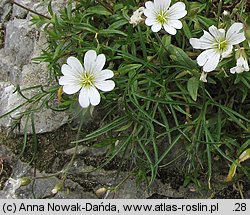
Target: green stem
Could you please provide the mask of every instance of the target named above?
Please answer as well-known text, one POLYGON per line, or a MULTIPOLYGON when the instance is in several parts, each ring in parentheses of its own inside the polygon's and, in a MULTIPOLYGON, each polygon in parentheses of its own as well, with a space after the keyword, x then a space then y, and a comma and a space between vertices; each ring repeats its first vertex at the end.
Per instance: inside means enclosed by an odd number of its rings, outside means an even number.
MULTIPOLYGON (((68 172, 74 161, 78 150, 78 144, 80 144, 76 141, 79 140, 82 126, 83 124, 83 122, 85 118, 83 117, 81 117, 81 119, 78 129, 76 137, 75 148, 75 149, 70 161, 67 166, 62 172, 63 172, 63 174, 62 178, 63 182, 66 180, 68 173, 68 172)), ((88 109, 84 109, 82 114, 84 115, 88 109)))
POLYGON ((50 21, 51 17, 46 16, 33 10, 26 7, 18 3, 13 0, 11 0, 9 1, 16 5, 28 11, 37 15, 46 19, 49 19, 50 21))
POLYGON ((113 10, 106 4, 102 2, 104 1, 101 0, 97 0, 98 3, 104 7, 113 14, 113 10))
POLYGON ((155 33, 156 36, 160 43, 163 47, 166 52, 168 53, 168 50, 163 43, 159 35, 157 34, 159 33, 155 33))
POLYGON ((218 7, 217 18, 217 27, 219 27, 220 18, 222 9, 223 1, 224 0, 220 0, 218 7))

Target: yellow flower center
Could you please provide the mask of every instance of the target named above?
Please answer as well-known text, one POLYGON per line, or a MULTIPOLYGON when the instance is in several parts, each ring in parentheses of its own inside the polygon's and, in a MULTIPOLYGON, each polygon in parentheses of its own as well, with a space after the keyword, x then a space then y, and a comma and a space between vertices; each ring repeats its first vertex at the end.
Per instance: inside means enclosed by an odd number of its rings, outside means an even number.
POLYGON ((218 49, 220 49, 218 50, 222 52, 227 48, 228 44, 226 40, 220 40, 222 41, 217 41, 219 42, 215 44, 215 47, 218 49))
POLYGON ((165 22, 166 24, 167 18, 167 13, 165 11, 161 10, 157 16, 156 19, 159 23, 163 25, 165 22))
POLYGON ((94 79, 95 79, 94 75, 88 72, 87 72, 81 76, 81 85, 85 87, 89 87, 94 85, 94 79))

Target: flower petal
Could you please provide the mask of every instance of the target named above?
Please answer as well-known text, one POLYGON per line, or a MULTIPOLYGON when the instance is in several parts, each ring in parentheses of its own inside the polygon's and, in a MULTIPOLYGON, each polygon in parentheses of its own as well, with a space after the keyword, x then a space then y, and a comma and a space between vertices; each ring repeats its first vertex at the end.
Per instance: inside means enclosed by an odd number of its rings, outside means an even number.
POLYGON ((97 56, 96 51, 92 50, 90 50, 86 52, 84 58, 84 67, 86 71, 91 72, 93 69, 97 56))
POLYGON ((175 35, 177 33, 176 29, 169 25, 168 24, 164 24, 163 26, 165 31, 172 35, 175 35))
POLYGON ((205 30, 203 35, 200 39, 194 38, 190 38, 190 43, 193 47, 195 49, 207 49, 212 48, 212 46, 215 42, 215 38, 211 36, 211 34, 206 31, 205 30))
POLYGON ((169 8, 171 1, 172 0, 163 0, 165 1, 161 0, 154 0, 154 7, 158 10, 167 10, 169 8))
POLYGON ((228 45, 226 49, 226 51, 225 49, 222 53, 222 58, 226 58, 230 57, 232 53, 233 47, 232 45, 228 45))
POLYGON ((83 87, 80 92, 79 95, 79 99, 78 97, 79 103, 83 108, 87 108, 90 104, 89 92, 88 88, 83 87))
POLYGON ((77 92, 81 89, 81 85, 64 85, 63 88, 63 92, 65 92, 67 94, 72 95, 70 94, 75 94, 77 92))
POLYGON ((235 74, 236 73, 240 73, 244 72, 244 68, 240 66, 236 66, 230 69, 230 73, 235 74))
POLYGON ((173 20, 183 18, 187 13, 187 11, 185 9, 186 6, 185 5, 183 2, 178 2, 174 4, 169 8, 168 12, 169 14, 169 19, 175 19, 173 20))
POLYGON ((209 50, 204 51, 199 55, 197 59, 197 63, 201 66, 203 66, 203 70, 206 72, 210 72, 216 69, 216 68, 218 64, 220 59, 220 55, 217 51, 212 49, 207 49, 209 50))
POLYGON ((148 11, 153 11, 154 9, 154 3, 152 1, 149 1, 145 2, 145 5, 146 9, 150 10, 148 11))
POLYGON ((95 74, 100 72, 103 68, 105 64, 106 60, 106 58, 104 54, 99 54, 97 57, 92 69, 92 73, 95 74))
POLYGON ((79 74, 82 74, 84 70, 82 65, 78 59, 74 57, 69 57, 67 60, 67 64, 74 70, 79 74))
POLYGON ((246 59, 242 56, 240 56, 237 60, 237 66, 241 67, 245 70, 243 71, 249 71, 249 67, 247 59, 246 59))
POLYGON ((75 70, 71 68, 68 64, 63 64, 61 68, 61 70, 62 74, 66 76, 70 76, 74 75, 75 71, 75 70))
POLYGON ((59 83, 61 85, 80 85, 80 79, 78 79, 73 76, 62 76, 61 78, 60 76, 59 83))
POLYGON ((154 13, 153 14, 153 10, 149 9, 145 9, 143 12, 146 17, 151 19, 155 19, 156 17, 154 13))
POLYGON ((181 29, 182 27, 182 22, 178 20, 170 20, 166 22, 168 23, 167 24, 172 27, 176 29, 181 29))
POLYGON ((79 96, 78 100, 79 98, 79 103, 83 108, 87 108, 90 104, 94 106, 98 105, 100 102, 100 95, 97 89, 96 88, 91 86, 92 87, 83 87, 80 92, 79 96))
POLYGON ((109 70, 110 69, 106 69, 101 71, 97 74, 96 73, 95 79, 97 82, 105 80, 113 77, 114 75, 113 71, 109 70))
POLYGON ((246 39, 244 34, 243 25, 242 23, 234 23, 228 30, 226 34, 226 38, 229 44, 234 45, 238 44, 242 42, 246 39))
POLYGON ((157 23, 151 26, 151 30, 154 32, 157 32, 161 30, 162 26, 160 23, 157 23))
POLYGON ((224 40, 225 38, 225 30, 223 29, 217 29, 217 27, 216 27, 213 25, 209 27, 209 31, 211 34, 215 39, 215 40, 219 42, 220 41, 224 40))
POLYGON ((151 26, 157 24, 156 20, 151 18, 147 18, 145 19, 145 23, 147 26, 151 26))
POLYGON ((95 83, 95 86, 100 90, 106 92, 110 91, 114 89, 115 85, 114 81, 110 80, 106 80, 104 81, 100 81, 95 83))
POLYGON ((95 87, 90 87, 89 90, 89 97, 91 105, 95 106, 99 104, 101 99, 100 96, 99 92, 98 91, 95 87))

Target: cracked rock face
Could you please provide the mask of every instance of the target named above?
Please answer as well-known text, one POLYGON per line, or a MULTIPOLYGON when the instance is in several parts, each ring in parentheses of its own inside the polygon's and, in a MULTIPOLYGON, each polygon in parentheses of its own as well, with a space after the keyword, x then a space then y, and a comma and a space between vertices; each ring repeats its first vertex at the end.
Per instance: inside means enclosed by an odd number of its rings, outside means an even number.
MULTIPOLYGON (((17 84, 22 89, 39 85, 48 85, 48 71, 46 63, 34 64, 31 59, 37 57, 40 55, 42 49, 46 49, 46 39, 44 35, 35 29, 30 23, 31 13, 15 5, 10 4, 7 0, 0 1, 0 116, 10 111, 21 104, 25 101, 19 94, 13 92, 15 91, 17 84)), ((55 112, 51 110, 44 109, 40 113, 35 115, 35 128, 37 133, 48 132, 58 128, 67 121, 67 114, 63 113, 55 112)), ((4 127, 8 127, 12 125, 14 120, 20 118, 20 113, 25 111, 25 107, 17 110, 10 115, 0 119, 0 126, 4 127)), ((18 3, 33 10, 35 10, 45 14, 47 10, 45 6, 41 5, 39 0, 30 1, 26 0, 20 0, 18 3)), ((57 11, 66 3, 61 0, 53 4, 53 6, 57 11)), ((24 128, 24 120, 21 118, 20 131, 23 132, 24 128)), ((25 95, 29 96, 33 96, 37 91, 33 90, 25 95)), ((28 126, 28 132, 31 132, 31 126, 28 126)))

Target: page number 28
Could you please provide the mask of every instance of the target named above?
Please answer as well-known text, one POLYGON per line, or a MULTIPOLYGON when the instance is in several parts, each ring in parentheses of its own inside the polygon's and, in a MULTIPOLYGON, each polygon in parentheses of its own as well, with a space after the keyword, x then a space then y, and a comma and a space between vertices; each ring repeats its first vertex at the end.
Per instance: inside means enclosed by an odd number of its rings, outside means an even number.
POLYGON ((234 211, 246 211, 246 203, 235 203, 235 207, 234 211))

